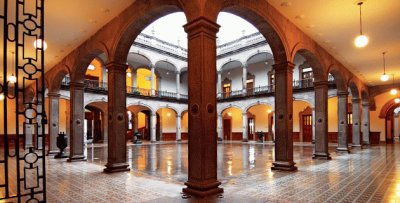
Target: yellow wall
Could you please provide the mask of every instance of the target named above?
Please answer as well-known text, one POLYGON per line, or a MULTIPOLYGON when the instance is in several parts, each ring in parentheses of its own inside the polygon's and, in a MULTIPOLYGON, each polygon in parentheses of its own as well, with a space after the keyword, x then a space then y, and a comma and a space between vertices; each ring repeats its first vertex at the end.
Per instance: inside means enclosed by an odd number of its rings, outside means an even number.
POLYGON ((131 73, 131 69, 130 66, 127 70, 126 81, 126 86, 131 87, 133 86, 132 82, 133 80, 132 76, 133 77, 132 71, 131 73), (131 75, 129 78, 128 73, 132 74, 131 75))
POLYGON ((67 127, 67 122, 69 122, 69 115, 70 113, 69 108, 70 104, 69 100, 64 99, 60 99, 59 104, 59 123, 59 131, 64 132, 68 132, 67 127))
POLYGON ((91 63, 91 65, 95 66, 95 70, 91 70, 87 69, 86 74, 87 75, 96 76, 94 77, 99 77, 99 81, 103 81, 102 78, 102 64, 96 57, 91 63))
POLYGON ((182 120, 181 121, 181 132, 188 132, 188 113, 186 112, 182 115, 181 116, 182 120))
POLYGON ((328 132, 338 132, 338 102, 337 97, 333 97, 328 99, 328 132))
POLYGON ((250 113, 254 115, 255 117, 255 130, 256 132, 259 131, 267 132, 268 130, 268 110, 271 110, 272 108, 272 107, 265 105, 257 105, 252 107, 247 111, 250 113))
POLYGON ((157 111, 158 114, 159 112, 161 123, 161 129, 163 133, 175 133, 176 131, 176 112, 171 109, 167 108, 163 108, 157 111))
POLYGON ((311 107, 311 104, 307 103, 309 102, 301 101, 294 101, 293 104, 293 132, 300 132, 300 119, 299 114, 300 112, 305 110, 307 107, 311 107))
MULTIPOLYGON (((147 80, 146 78, 151 78, 151 71, 147 69, 143 68, 139 68, 138 70, 137 68, 137 74, 136 72, 137 79, 137 83, 136 83, 138 88, 147 89, 151 89, 151 80, 147 80)), ((157 78, 155 81, 155 88, 157 91, 157 78)))
POLYGON ((228 116, 228 113, 231 113, 232 131, 233 132, 242 132, 242 112, 241 110, 237 108, 232 107, 223 111, 222 115, 223 117, 224 118, 228 116))
POLYGON ((146 114, 145 114, 141 112, 139 112, 138 115, 138 129, 141 128, 145 127, 146 125, 146 114))
POLYGON ((375 132, 380 132, 380 139, 381 141, 385 141, 385 119, 383 119, 379 118, 380 110, 381 112, 383 106, 388 102, 395 99, 395 97, 389 93, 389 90, 388 92, 381 94, 375 97, 376 109, 375 111, 370 111, 370 131, 375 132))

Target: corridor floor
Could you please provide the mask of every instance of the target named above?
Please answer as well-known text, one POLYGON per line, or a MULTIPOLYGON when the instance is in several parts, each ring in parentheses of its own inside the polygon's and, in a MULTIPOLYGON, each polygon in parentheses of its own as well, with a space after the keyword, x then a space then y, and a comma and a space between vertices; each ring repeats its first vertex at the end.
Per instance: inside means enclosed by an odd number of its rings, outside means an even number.
MULTIPOLYGON (((294 158, 299 170, 295 172, 288 172, 270 171, 274 155, 273 146, 254 143, 245 144, 239 143, 224 143, 218 145, 218 177, 225 191, 222 198, 215 197, 207 199, 207 202, 400 202, 400 158, 396 156, 400 151, 400 144, 375 146, 365 149, 353 149, 351 154, 336 154, 334 148, 330 148, 332 160, 328 161, 311 159, 313 148, 309 146, 294 146, 294 158)), ((82 162, 68 163, 64 160, 57 160, 49 157, 47 163, 48 202, 206 202, 195 198, 182 199, 180 193, 187 178, 187 144, 169 144, 149 144, 128 146, 127 154, 131 171, 122 173, 108 174, 102 173, 107 155, 107 148, 103 145, 92 145, 88 147, 88 162, 82 162)))

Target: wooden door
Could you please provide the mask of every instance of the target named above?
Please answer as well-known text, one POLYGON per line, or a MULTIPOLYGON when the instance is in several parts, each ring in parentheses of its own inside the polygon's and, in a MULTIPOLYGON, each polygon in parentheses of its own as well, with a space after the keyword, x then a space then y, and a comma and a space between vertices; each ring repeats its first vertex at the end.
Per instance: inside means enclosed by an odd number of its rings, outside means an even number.
POLYGON ((232 138, 231 134, 232 135, 231 129, 232 131, 231 127, 232 129, 231 123, 231 119, 224 119, 223 122, 223 134, 224 140, 231 140, 232 138))
POLYGON ((352 123, 353 125, 352 118, 352 113, 347 113, 347 140, 349 144, 352 143, 352 139, 353 135, 352 130, 352 123))
POLYGON ((252 96, 253 94, 254 83, 252 79, 251 82, 247 82, 247 96, 252 96))
POLYGON ((303 142, 312 142, 312 116, 311 114, 307 114, 302 116, 303 125, 302 127, 303 131, 302 136, 303 134, 303 142))

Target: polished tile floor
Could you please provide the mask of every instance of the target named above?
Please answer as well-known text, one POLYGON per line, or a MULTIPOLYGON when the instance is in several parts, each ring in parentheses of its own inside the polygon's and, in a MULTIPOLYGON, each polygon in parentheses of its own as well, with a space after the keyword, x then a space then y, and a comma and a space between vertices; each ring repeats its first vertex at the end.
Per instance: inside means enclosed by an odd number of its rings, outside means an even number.
POLYGON ((294 158, 299 170, 295 172, 270 171, 274 155, 273 146, 254 143, 245 144, 237 143, 224 143, 218 145, 218 176, 225 191, 222 198, 214 197, 204 200, 194 198, 182 199, 180 193, 184 183, 187 179, 187 144, 157 144, 129 145, 127 152, 131 171, 113 174, 102 174, 107 155, 107 148, 103 145, 88 145, 88 162, 81 162, 69 163, 64 160, 57 160, 49 157, 47 163, 48 202, 55 202, 400 202, 400 144, 375 146, 365 149, 353 149, 351 154, 338 154, 331 148, 333 161, 311 160, 313 146, 295 146, 294 158))

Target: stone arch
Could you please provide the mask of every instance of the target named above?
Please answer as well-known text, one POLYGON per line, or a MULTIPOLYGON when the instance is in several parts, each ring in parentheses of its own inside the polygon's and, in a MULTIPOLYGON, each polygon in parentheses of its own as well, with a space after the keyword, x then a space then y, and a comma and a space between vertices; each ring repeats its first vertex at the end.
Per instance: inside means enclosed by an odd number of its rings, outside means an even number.
POLYGON ((155 109, 153 109, 150 105, 140 102, 133 102, 135 103, 131 103, 127 104, 127 108, 131 107, 132 106, 142 106, 148 108, 151 112, 152 113, 156 113, 155 109))
POLYGON ((253 52, 246 56, 244 61, 246 62, 243 64, 249 64, 249 60, 256 56, 260 54, 265 54, 267 55, 267 59, 265 60, 269 60, 269 58, 273 59, 273 57, 272 53, 271 53, 266 50, 262 51, 257 50, 256 52, 253 52))
POLYGON ((340 71, 339 67, 333 64, 331 65, 330 65, 326 74, 325 74, 327 79, 329 72, 334 78, 337 89, 337 91, 347 92, 348 91, 347 82, 346 76, 340 71))
POLYGON ((108 100, 108 97, 106 96, 101 96, 103 97, 98 97, 92 98, 89 100, 85 100, 84 102, 84 106, 85 106, 91 103, 98 102, 106 102, 107 104, 108 100))
POLYGON ((49 92, 58 93, 60 90, 62 81, 65 76, 70 75, 70 70, 68 66, 64 65, 60 65, 56 67, 55 68, 52 73, 54 74, 50 77, 47 77, 51 82, 48 87, 49 87, 49 92))
POLYGON ((216 70, 219 71, 223 71, 224 66, 229 65, 227 64, 234 63, 232 64, 236 63, 240 63, 240 66, 238 67, 242 67, 244 63, 241 61, 236 59, 234 60, 228 59, 230 60, 225 61, 227 62, 222 63, 222 65, 216 70))
MULTIPOLYGON (((157 70, 157 64, 163 63, 170 64, 172 66, 170 71, 172 71, 176 72, 178 70, 176 65, 169 61, 164 59, 165 60, 160 60, 156 61, 154 65, 156 68, 157 70)), ((162 69, 164 68, 160 68, 158 69, 162 69)), ((169 66, 168 67, 169 69, 169 66)))
POLYGON ((360 92, 358 87, 352 77, 349 81, 347 86, 349 87, 351 94, 352 98, 357 99, 361 98, 360 97, 360 92))
POLYGON ((400 107, 400 103, 395 103, 394 99, 389 100, 383 107, 382 107, 380 112, 379 113, 379 118, 384 119, 386 118, 387 114, 391 112, 392 111, 393 111, 398 107, 400 107))
POLYGON ((180 1, 176 0, 167 0, 169 1, 161 0, 146 1, 144 0, 139 0, 134 2, 131 6, 126 9, 133 8, 137 11, 134 16, 129 12, 123 12, 119 17, 118 15, 119 20, 122 20, 126 22, 118 29, 118 35, 114 39, 110 59, 115 62, 120 63, 124 63, 126 59, 131 46, 136 38, 144 28, 157 19, 168 14, 175 13, 173 12, 183 11, 180 1))
POLYGON ((310 105, 312 109, 313 107, 314 109, 315 104, 312 102, 313 98, 310 98, 310 100, 305 99, 307 98, 303 98, 299 97, 301 98, 295 98, 293 101, 293 102, 298 101, 304 102, 310 105))
POLYGON ((231 105, 225 106, 222 108, 220 109, 222 110, 218 110, 218 115, 220 115, 226 110, 230 108, 234 108, 239 109, 242 113, 244 112, 242 107, 238 106, 239 105, 235 105, 229 104, 231 105))
POLYGON ((246 106, 245 108, 245 112, 248 112, 249 109, 255 106, 260 105, 266 105, 272 107, 271 111, 272 110, 273 112, 274 108, 274 105, 271 104, 267 102, 254 102, 256 103, 252 103, 246 106))
POLYGON ((84 83, 85 75, 88 67, 93 60, 101 54, 104 54, 103 50, 97 49, 93 50, 92 50, 85 53, 79 54, 76 56, 75 60, 71 65, 72 68, 70 76, 72 82, 84 83))
POLYGON ((164 105, 159 107, 158 107, 155 112, 159 111, 161 109, 165 108, 173 110, 176 114, 177 115, 179 115, 180 112, 176 107, 168 105, 164 105))
POLYGON ((297 54, 301 55, 308 62, 312 69, 314 80, 315 81, 326 81, 328 76, 324 73, 326 72, 324 67, 322 58, 321 58, 317 52, 308 50, 309 49, 304 48, 299 44, 300 45, 296 45, 295 49, 296 51, 293 55, 291 61, 294 62, 294 59, 297 54))
POLYGON ((286 62, 290 60, 287 53, 289 53, 288 44, 286 39, 285 32, 279 25, 279 19, 275 16, 280 16, 284 18, 280 13, 267 2, 262 0, 257 0, 249 1, 243 0, 239 1, 235 0, 225 0, 221 5, 221 11, 231 13, 241 17, 245 19, 255 26, 265 38, 269 44, 271 48, 274 58, 275 63, 278 64, 286 62))
MULTIPOLYGON (((154 61, 151 56, 147 55, 146 53, 142 53, 130 52, 129 54, 128 52, 127 61, 130 65, 131 64, 129 58, 130 56, 137 55, 147 60, 148 62, 149 63, 144 66, 148 67, 151 65, 154 65, 155 64, 154 61)), ((134 69, 136 69, 139 67, 134 67, 134 69)))

